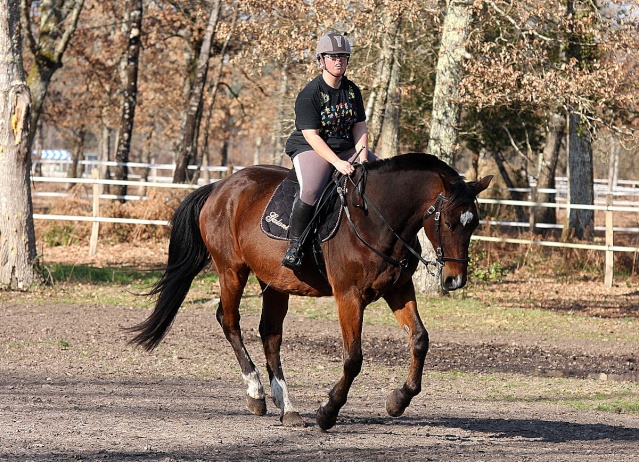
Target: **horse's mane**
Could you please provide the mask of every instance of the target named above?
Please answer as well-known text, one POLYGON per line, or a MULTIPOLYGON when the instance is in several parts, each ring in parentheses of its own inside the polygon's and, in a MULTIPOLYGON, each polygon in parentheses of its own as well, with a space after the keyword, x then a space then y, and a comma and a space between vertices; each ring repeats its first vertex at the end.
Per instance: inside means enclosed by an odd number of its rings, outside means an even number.
POLYGON ((475 201, 476 197, 471 187, 473 183, 465 183, 464 177, 446 163, 437 157, 433 155, 422 153, 408 153, 366 164, 367 171, 382 174, 390 172, 423 170, 432 171, 440 174, 441 177, 450 184, 449 199, 446 205, 445 209, 452 208, 463 203, 471 203, 475 201))

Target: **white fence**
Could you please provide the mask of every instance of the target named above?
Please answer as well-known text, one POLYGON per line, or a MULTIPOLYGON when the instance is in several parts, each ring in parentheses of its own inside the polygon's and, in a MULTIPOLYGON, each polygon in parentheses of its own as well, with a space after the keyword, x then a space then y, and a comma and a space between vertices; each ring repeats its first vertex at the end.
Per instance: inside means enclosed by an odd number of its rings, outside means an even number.
MULTIPOLYGON (((614 245, 614 232, 639 233, 639 227, 614 227, 614 213, 639 214, 639 202, 631 200, 614 201, 614 197, 630 197, 639 196, 639 182, 620 182, 614 191, 610 191, 606 182, 596 181, 597 199, 595 205, 578 205, 565 203, 565 192, 559 179, 557 189, 548 192, 555 193, 559 203, 545 203, 504 199, 481 198, 477 201, 481 204, 503 205, 529 208, 542 207, 550 207, 560 209, 584 209, 605 212, 605 226, 594 227, 596 231, 605 231, 605 244, 587 244, 488 236, 477 234, 473 236, 473 240, 524 245, 529 245, 604 251, 606 256, 605 284, 611 287, 613 274, 615 252, 624 252, 639 253, 639 247, 614 245)), ((31 177, 32 182, 45 183, 61 183, 92 184, 92 193, 86 195, 93 200, 92 216, 76 216, 41 214, 33 214, 35 220, 60 220, 93 222, 90 249, 91 254, 96 253, 99 231, 99 223, 120 223, 144 225, 169 225, 166 220, 125 219, 121 218, 101 217, 99 211, 100 199, 119 199, 114 195, 101 194, 101 185, 123 185, 141 187, 195 189, 205 182, 200 180, 199 185, 177 184, 169 183, 170 177, 151 176, 157 181, 144 182, 134 181, 105 180, 97 178, 97 169, 93 169, 94 178, 31 177)), ((512 226, 520 228, 530 228, 531 223, 490 221, 482 221, 482 226, 512 226)), ((224 175, 242 169, 239 167, 216 166, 207 168, 213 172, 220 172, 224 175)), ((36 191, 33 196, 59 197, 70 196, 70 193, 55 193, 36 191)), ((159 167, 173 170, 173 165, 164 165, 134 164, 127 164, 148 168, 159 167)), ((550 225, 538 223, 533 225, 540 228, 561 228, 563 225, 550 225)), ((146 200, 144 196, 126 195, 125 200, 146 200)), ((530 189, 520 188, 516 192, 529 193, 530 189)), ((207 180, 213 182, 219 179, 207 180)))

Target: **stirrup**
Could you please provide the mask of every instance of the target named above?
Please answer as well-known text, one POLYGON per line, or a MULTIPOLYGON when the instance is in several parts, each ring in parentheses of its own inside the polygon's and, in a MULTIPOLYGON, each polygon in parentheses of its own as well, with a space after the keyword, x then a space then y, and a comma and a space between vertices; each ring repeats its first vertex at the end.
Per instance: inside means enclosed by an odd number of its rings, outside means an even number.
POLYGON ((302 266, 302 262, 304 254, 298 242, 293 242, 287 250, 282 262, 283 266, 294 270, 298 269, 302 266))

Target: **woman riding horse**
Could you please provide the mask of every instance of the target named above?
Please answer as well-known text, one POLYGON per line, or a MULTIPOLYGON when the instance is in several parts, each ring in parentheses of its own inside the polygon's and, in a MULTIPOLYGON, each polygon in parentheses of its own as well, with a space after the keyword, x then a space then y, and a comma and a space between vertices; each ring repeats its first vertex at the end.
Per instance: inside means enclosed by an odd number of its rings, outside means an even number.
POLYGON ((286 152, 292 159, 300 188, 300 196, 295 198, 289 222, 289 233, 290 245, 282 262, 287 268, 300 269, 304 253, 300 251, 303 244, 299 239, 312 217, 316 204, 334 169, 345 175, 351 174, 354 168, 351 162, 357 158, 360 163, 377 159, 366 147, 368 138, 365 111, 362 96, 358 87, 345 76, 351 52, 351 45, 347 38, 339 34, 331 33, 321 38, 317 45, 315 56, 322 72, 299 93, 295 106, 295 130, 286 142, 286 152))

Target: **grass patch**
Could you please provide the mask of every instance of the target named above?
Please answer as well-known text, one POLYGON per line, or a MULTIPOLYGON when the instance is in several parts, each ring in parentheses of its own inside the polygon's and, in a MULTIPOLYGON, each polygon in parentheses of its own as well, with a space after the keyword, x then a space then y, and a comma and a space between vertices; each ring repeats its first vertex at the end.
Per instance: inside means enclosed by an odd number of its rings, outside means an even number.
POLYGON ((103 268, 84 265, 72 265, 54 264, 46 267, 46 272, 49 280, 55 284, 60 282, 90 284, 102 285, 107 284, 129 285, 136 284, 143 286, 150 286, 161 276, 162 272, 155 270, 144 271, 135 268, 125 267, 118 268, 106 267, 103 268))
MULTIPOLYGON (((129 267, 98 267, 86 265, 75 265, 53 264, 45 266, 44 271, 48 285, 34 289, 27 293, 13 292, 6 292, 6 301, 28 299, 30 303, 37 305, 48 303, 78 304, 93 303, 115 306, 131 306, 145 308, 152 306, 153 300, 146 296, 154 284, 163 275, 163 270, 145 270, 129 267)), ((211 300, 219 290, 217 285, 218 279, 216 272, 206 271, 199 274, 194 280, 189 293, 185 302, 185 306, 196 304, 200 305, 211 300)))
POLYGON ((434 392, 450 395, 450 390, 472 400, 486 401, 494 403, 503 402, 511 403, 516 402, 526 403, 543 402, 567 406, 576 409, 639 415, 639 388, 636 384, 627 382, 609 382, 587 379, 534 377, 517 374, 494 373, 490 374, 470 373, 455 371, 440 372, 428 371, 425 376, 428 390, 438 390, 438 384, 443 390, 434 392))

